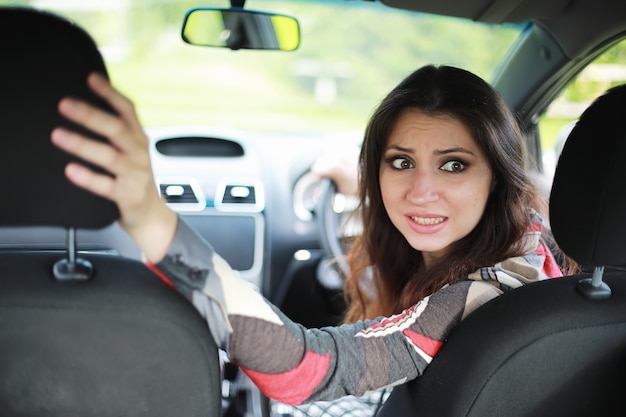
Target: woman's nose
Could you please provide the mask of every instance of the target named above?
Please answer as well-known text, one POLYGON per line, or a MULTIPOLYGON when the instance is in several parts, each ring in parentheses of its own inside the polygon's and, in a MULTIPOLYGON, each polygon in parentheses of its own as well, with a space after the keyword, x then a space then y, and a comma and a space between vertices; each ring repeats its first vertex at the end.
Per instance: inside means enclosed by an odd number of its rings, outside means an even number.
POLYGON ((439 191, 435 175, 424 170, 417 170, 412 179, 412 183, 407 196, 408 200, 413 204, 422 205, 437 201, 439 197, 439 191))

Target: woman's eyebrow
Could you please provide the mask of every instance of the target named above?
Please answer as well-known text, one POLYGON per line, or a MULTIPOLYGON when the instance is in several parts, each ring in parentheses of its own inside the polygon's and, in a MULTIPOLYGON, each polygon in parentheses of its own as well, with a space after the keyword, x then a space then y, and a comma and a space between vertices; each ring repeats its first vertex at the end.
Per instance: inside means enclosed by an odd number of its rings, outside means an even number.
MULTIPOLYGON (((436 150, 434 152, 435 155, 445 155, 453 153, 462 153, 474 156, 477 154, 475 152, 467 148, 460 146, 455 146, 453 147, 436 150)), ((392 150, 404 153, 411 153, 415 151, 415 149, 410 147, 405 147, 398 145, 393 144, 387 147, 383 152, 387 152, 392 150)))
POLYGON ((477 155, 473 151, 467 148, 463 147, 450 147, 452 148, 448 148, 435 151, 435 154, 440 155, 444 155, 452 153, 463 153, 468 154, 473 156, 477 155))
POLYGON ((414 148, 409 148, 397 145, 390 145, 383 151, 388 151, 393 150, 401 152, 408 153, 414 152, 414 148))

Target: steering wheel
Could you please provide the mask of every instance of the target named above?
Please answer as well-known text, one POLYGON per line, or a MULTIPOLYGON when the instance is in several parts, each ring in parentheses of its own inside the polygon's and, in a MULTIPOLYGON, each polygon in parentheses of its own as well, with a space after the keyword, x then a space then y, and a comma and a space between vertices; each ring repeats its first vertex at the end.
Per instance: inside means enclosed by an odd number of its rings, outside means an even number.
POLYGON ((328 178, 323 178, 319 185, 319 197, 315 212, 318 219, 320 231, 320 242, 326 255, 326 262, 321 262, 318 271, 318 278, 322 284, 328 287, 336 287, 337 283, 337 278, 346 277, 349 272, 349 266, 346 260, 342 239, 345 224, 343 220, 346 214, 336 213, 334 209, 334 205, 337 194, 337 188, 334 182, 328 178), (335 268, 334 275, 332 268, 335 268))

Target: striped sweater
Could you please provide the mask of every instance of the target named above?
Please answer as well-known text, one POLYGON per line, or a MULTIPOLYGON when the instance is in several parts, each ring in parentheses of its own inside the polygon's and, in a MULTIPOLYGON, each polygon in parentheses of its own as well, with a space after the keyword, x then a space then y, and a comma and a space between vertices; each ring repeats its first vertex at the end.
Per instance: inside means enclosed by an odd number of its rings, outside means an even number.
POLYGON ((538 220, 526 235, 527 255, 506 260, 491 267, 485 267, 435 292, 417 304, 394 316, 332 327, 308 329, 290 320, 227 264, 183 219, 179 218, 176 234, 167 254, 160 263, 147 265, 165 282, 187 297, 208 323, 215 341, 267 396, 281 402, 295 405, 318 400, 329 400, 348 395, 360 396, 374 390, 403 383, 421 375, 455 326, 479 306, 508 290, 532 282, 561 275, 553 257, 540 240, 541 224, 538 220))

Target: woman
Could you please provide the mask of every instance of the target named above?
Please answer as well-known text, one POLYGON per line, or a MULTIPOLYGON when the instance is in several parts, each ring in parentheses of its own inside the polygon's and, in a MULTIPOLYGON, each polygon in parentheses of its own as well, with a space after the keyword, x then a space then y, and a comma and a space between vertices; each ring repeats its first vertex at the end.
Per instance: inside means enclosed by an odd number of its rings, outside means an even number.
MULTIPOLYGON (((402 311, 447 284, 451 284, 482 267, 498 265, 501 261, 526 253, 523 235, 539 221, 533 212, 539 211, 547 218, 547 202, 534 186, 525 167, 524 143, 513 116, 496 91, 474 75, 456 68, 428 66, 410 75, 387 96, 371 119, 360 156, 360 199, 365 225, 370 225, 358 239, 351 255, 351 268, 354 272, 347 283, 347 291, 352 301, 347 317, 348 321, 392 314, 402 311), (416 236, 439 236, 441 232, 431 235, 443 214, 435 210, 454 210, 443 230, 459 226, 456 222, 461 214, 473 214, 473 218, 446 241, 439 243, 445 255, 437 258, 428 246, 431 239, 407 244, 408 234, 403 231, 406 222, 402 212, 393 214, 394 210, 402 207, 402 196, 396 201, 387 201, 384 191, 393 189, 408 195, 408 207, 403 208, 408 212, 415 206, 426 216, 407 224, 424 228, 416 236), (390 148, 412 148, 410 131, 404 143, 394 143, 395 129, 415 123, 415 136, 422 135, 437 143, 430 149, 399 154, 389 153, 390 148), (370 265, 375 265, 372 284, 364 286, 358 273, 370 265), (420 178, 420 167, 429 163, 439 170, 431 171, 442 175, 420 178), (388 169, 389 156, 399 158, 393 162, 403 165, 402 173, 388 169), (419 159, 430 150, 433 158, 428 161, 419 159), (439 199, 434 212, 431 208, 430 199, 439 199), (472 211, 472 196, 481 206, 472 211), (466 149, 451 152, 460 144, 466 149), (446 134, 449 140, 449 150, 445 148, 446 134), (434 188, 420 190, 419 185, 434 188), (420 251, 422 256, 415 256, 415 250, 420 251)), ((559 271, 550 255, 547 259, 550 276, 559 275, 559 271)))
POLYGON ((215 340, 269 397, 290 404, 333 399, 352 394, 358 396, 420 376, 453 328, 474 309, 512 287, 562 274, 541 237, 543 203, 524 168, 525 151, 514 119, 496 92, 479 77, 458 68, 427 66, 406 77, 382 102, 369 123, 360 156, 360 189, 364 231, 351 250, 350 261, 353 273, 347 282, 351 306, 347 321, 391 315, 323 329, 306 329, 290 320, 239 277, 214 250, 163 202, 154 186, 147 143, 132 104, 98 75, 89 76, 88 83, 94 92, 110 103, 118 117, 67 97, 59 103, 60 114, 110 139, 111 145, 95 142, 60 127, 51 133, 54 145, 109 171, 113 176, 100 174, 73 162, 66 167, 67 178, 77 185, 114 201, 121 211, 120 223, 142 250, 148 265, 166 282, 188 298, 208 322, 215 340))

